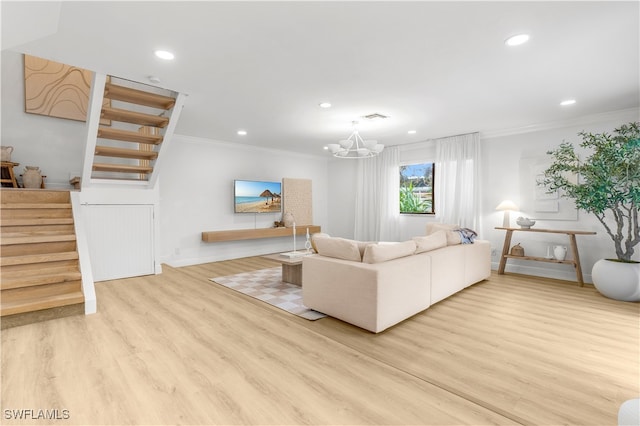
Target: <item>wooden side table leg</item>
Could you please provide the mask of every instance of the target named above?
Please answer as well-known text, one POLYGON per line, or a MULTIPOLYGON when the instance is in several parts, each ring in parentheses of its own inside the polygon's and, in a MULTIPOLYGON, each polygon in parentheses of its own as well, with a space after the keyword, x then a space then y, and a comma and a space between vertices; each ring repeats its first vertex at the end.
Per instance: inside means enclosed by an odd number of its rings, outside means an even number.
POLYGON ((571 246, 571 248, 575 264, 577 279, 581 287, 585 286, 584 285, 583 276, 579 256, 576 238, 575 234, 571 234, 569 235, 571 246))
POLYGON ((506 233, 502 252, 499 265, 498 274, 504 274, 507 259, 505 256, 508 254, 513 232, 513 230, 507 230, 506 233))

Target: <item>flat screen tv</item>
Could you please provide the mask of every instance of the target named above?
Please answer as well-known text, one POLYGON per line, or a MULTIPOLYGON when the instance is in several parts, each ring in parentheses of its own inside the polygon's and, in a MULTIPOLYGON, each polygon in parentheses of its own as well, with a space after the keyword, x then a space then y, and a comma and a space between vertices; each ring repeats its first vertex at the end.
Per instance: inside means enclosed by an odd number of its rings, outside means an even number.
POLYGON ((281 196, 281 182, 258 181, 242 180, 234 180, 234 209, 235 213, 262 213, 281 212, 282 201, 281 196))

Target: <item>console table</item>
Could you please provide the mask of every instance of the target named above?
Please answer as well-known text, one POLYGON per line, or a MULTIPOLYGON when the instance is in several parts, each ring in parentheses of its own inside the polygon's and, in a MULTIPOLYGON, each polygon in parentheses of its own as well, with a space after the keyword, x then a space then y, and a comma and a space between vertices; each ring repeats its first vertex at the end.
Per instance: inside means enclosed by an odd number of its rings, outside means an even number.
POLYGON ((573 265, 576 271, 577 280, 580 286, 584 286, 583 278, 576 239, 576 235, 595 235, 597 232, 587 231, 555 230, 546 229, 518 228, 497 227, 494 229, 502 230, 506 230, 505 238, 498 271, 498 274, 504 274, 506 263, 509 258, 564 264, 568 264, 573 265), (554 258, 550 258, 530 256, 514 256, 509 254, 512 236, 515 231, 522 232, 547 233, 562 234, 568 235, 570 242, 571 252, 573 256, 573 260, 558 260, 554 258))

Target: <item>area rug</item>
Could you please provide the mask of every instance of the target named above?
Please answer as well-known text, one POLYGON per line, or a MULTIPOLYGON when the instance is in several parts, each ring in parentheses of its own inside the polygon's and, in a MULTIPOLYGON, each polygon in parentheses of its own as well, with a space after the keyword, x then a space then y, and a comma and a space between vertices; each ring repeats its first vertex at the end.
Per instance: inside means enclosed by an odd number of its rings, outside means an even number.
POLYGON ((214 282, 267 303, 288 312, 309 320, 316 320, 327 316, 325 314, 315 311, 305 306, 302 302, 302 288, 282 281, 282 274, 281 267, 275 267, 227 276, 211 278, 210 280, 214 282))

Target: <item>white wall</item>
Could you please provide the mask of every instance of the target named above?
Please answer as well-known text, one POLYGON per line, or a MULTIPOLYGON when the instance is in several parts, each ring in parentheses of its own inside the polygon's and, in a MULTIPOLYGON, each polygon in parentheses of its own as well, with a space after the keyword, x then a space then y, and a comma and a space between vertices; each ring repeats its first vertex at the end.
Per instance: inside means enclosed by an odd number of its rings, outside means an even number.
MULTIPOLYGON (((480 226, 477 230, 481 238, 489 240, 496 251, 493 261, 493 268, 497 269, 505 232, 493 228, 502 225, 502 212, 495 211, 495 207, 504 199, 511 199, 517 204, 521 201, 520 162, 525 158, 545 156, 547 151, 556 147, 564 140, 578 144, 581 140, 576 134, 582 130, 593 132, 611 131, 622 124, 639 119, 638 110, 627 110, 588 117, 569 123, 551 123, 545 126, 531 127, 501 135, 481 135, 481 163, 482 189, 480 226)), ((538 221, 534 227, 541 228, 596 231, 598 235, 577 237, 585 281, 591 282, 590 272, 594 262, 603 257, 615 257, 613 244, 604 229, 594 217, 579 211, 578 220, 560 221, 538 221)), ((340 188, 339 202, 332 203, 329 226, 339 236, 352 237, 352 228, 335 224, 337 220, 353 220, 353 205, 344 201, 355 199, 355 168, 349 169, 349 160, 344 165, 332 166, 329 181, 329 188, 340 188)), ((507 265, 507 271, 571 280, 575 280, 575 273, 570 266, 536 262, 510 261, 507 265)), ((526 253, 535 256, 545 256, 548 244, 568 245, 568 237, 564 235, 546 234, 525 234, 515 232, 511 246, 519 242, 525 247, 526 253)), ((400 223, 402 240, 423 234, 427 222, 435 220, 433 216, 403 216, 400 223)), ((428 143, 405 147, 401 151, 401 161, 426 161, 435 159, 435 152, 429 149, 428 143)), ((530 212, 512 212, 512 226, 516 226, 515 219, 518 215, 530 216, 530 212)), ((640 251, 633 257, 640 260, 640 251)))
MULTIPOLYGON (((226 242, 206 243, 201 240, 201 232, 238 229, 268 228, 283 217, 281 213, 234 213, 233 179, 280 181, 284 178, 312 179, 313 224, 322 226, 324 232, 328 222, 327 160, 321 157, 313 157, 198 138, 176 135, 166 155, 169 159, 163 165, 160 183, 160 210, 161 260, 172 266, 178 266, 292 250, 293 237, 226 242)), ((298 236, 297 247, 303 247, 304 237, 298 236)))
POLYGON ((4 50, 1 57, 2 88, 1 99, 2 132, 0 141, 3 146, 14 146, 12 161, 21 164, 15 169, 16 175, 22 174, 26 165, 39 166, 43 175, 47 176, 45 181, 48 188, 71 188, 69 181, 70 177, 81 175, 84 150, 86 139, 85 122, 24 113, 24 82, 23 55, 4 50))
MULTIPOLYGON (((490 240, 499 255, 502 249, 505 231, 493 229, 502 225, 502 213, 493 210, 503 199, 510 199, 520 206, 523 200, 520 164, 521 160, 534 157, 545 157, 547 151, 554 149, 565 140, 578 146, 582 139, 577 135, 580 130, 593 133, 610 132, 621 125, 638 119, 638 110, 627 110, 585 118, 560 127, 543 129, 513 135, 482 137, 482 200, 483 212, 481 232, 484 238, 490 240)), ((602 226, 593 215, 579 211, 577 220, 538 220, 533 228, 580 230, 597 232, 596 236, 577 236, 577 240, 585 281, 591 282, 591 268, 598 259, 615 257, 613 243, 602 226)), ((525 255, 545 256, 548 246, 555 244, 569 246, 567 235, 514 232, 511 246, 520 243, 525 249, 525 255)), ((572 280, 575 280, 575 274, 571 266, 526 261, 508 260, 507 271, 572 280)), ((517 212, 511 214, 512 226, 516 226, 515 219, 518 215, 535 217, 535 212, 517 212)), ((498 256, 493 256, 494 268, 497 266, 498 256)), ((634 259, 640 259, 640 253, 636 252, 634 259)))

